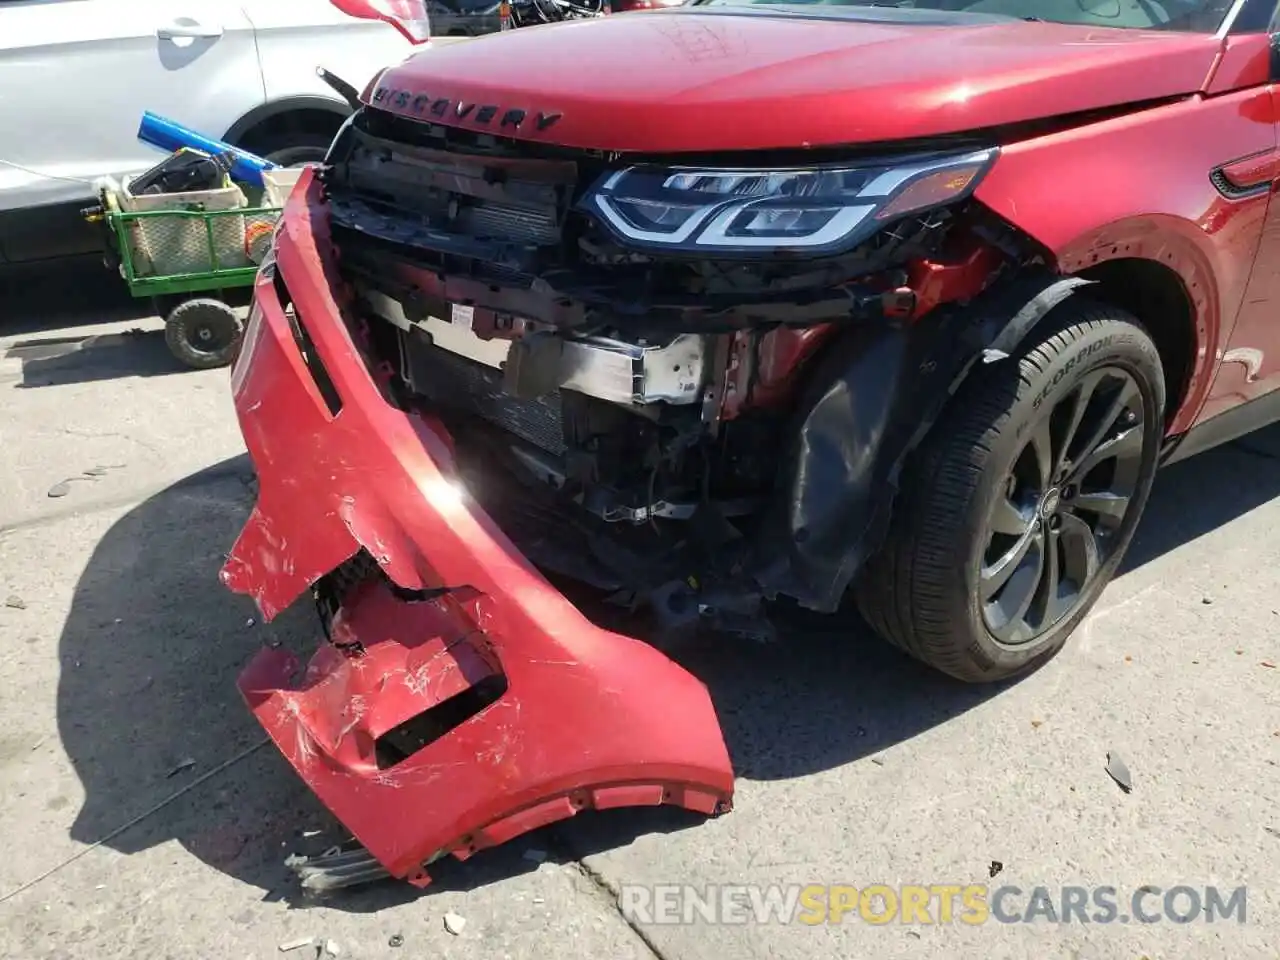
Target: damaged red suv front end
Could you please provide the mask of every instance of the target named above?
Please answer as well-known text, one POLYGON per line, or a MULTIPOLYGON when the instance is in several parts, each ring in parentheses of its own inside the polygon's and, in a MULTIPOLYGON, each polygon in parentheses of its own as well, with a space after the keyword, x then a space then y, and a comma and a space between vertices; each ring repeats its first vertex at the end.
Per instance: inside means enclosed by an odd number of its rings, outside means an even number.
POLYGON ((271 261, 261 270, 244 345, 233 371, 235 408, 260 480, 259 500, 224 569, 222 579, 233 590, 250 595, 269 619, 318 583, 330 584, 336 604, 325 619, 330 636, 304 669, 283 650, 265 650, 244 670, 239 686, 255 715, 303 779, 390 874, 424 886, 426 864, 446 853, 461 858, 587 808, 671 804, 708 814, 728 810, 734 778, 705 686, 653 647, 593 625, 526 560, 458 484, 449 433, 432 417, 392 407, 379 383, 385 372, 370 366, 336 280, 321 186, 308 171, 287 205, 271 261))
POLYGON ((446 45, 389 68, 371 83, 319 169, 305 174, 286 206, 232 376, 236 411, 259 477, 259 499, 222 575, 270 618, 305 594, 317 601, 324 641, 305 670, 283 651, 264 650, 240 678, 249 705, 295 768, 367 849, 331 865, 334 884, 376 870, 423 885, 431 860, 469 854, 585 808, 670 804, 713 815, 731 807, 734 776, 708 691, 663 652, 693 635, 775 640, 787 608, 836 614, 851 596, 877 634, 950 675, 974 683, 1017 677, 1057 651, 1119 566, 1163 450, 1192 426, 1212 382, 1218 320, 1190 309, 1243 301, 1243 251, 1258 247, 1275 145, 1264 34, 1226 42, 1209 28, 1145 28, 1136 6, 1129 29, 1083 9, 1069 23, 1044 22, 1035 0, 1022 16, 932 0, 903 7, 695 0, 687 6, 446 45))

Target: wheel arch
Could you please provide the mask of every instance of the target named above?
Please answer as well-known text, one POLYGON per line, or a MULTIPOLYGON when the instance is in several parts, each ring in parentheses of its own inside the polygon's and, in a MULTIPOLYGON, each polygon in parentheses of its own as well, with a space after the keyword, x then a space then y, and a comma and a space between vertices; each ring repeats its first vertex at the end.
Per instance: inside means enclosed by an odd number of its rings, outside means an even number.
MULTIPOLYGON (((1172 253, 1158 260, 1133 254, 1131 245, 1112 243, 1109 258, 1091 257, 1077 273, 1054 276, 1043 270, 1026 273, 988 295, 986 313, 993 319, 983 339, 982 349, 1011 354, 1048 317, 1055 307, 1077 292, 1131 313, 1142 325, 1159 350, 1167 388, 1166 430, 1171 434, 1181 433, 1195 418, 1212 383, 1215 353, 1224 336, 1213 337, 1203 308, 1208 296, 1197 293, 1198 280, 1191 289, 1176 268, 1172 253)), ((970 374, 972 366, 962 371, 961 378, 970 374)))
MULTIPOLYGON (((1184 397, 1169 429, 1175 434, 1187 430, 1203 406, 1212 383, 1216 358, 1235 323, 1261 237, 1269 199, 1266 191, 1245 196, 1226 195, 1215 185, 1214 172, 1276 149, 1273 95, 1266 87, 1251 87, 1212 97, 1180 97, 1159 103, 1134 105, 1115 114, 1008 143, 975 192, 975 199, 1046 252, 1051 270, 1062 275, 1116 275, 1117 268, 1094 269, 1114 260, 1156 262, 1177 276, 1192 306, 1195 346, 1184 397)), ((1168 275, 1142 267, 1142 280, 1168 275)))
POLYGON ((1162 262, 1140 257, 1116 257, 1082 270, 1079 276, 1090 281, 1089 295, 1124 310, 1139 320, 1158 348, 1164 372, 1167 392, 1166 429, 1178 433, 1195 418, 1211 383, 1215 351, 1201 348, 1207 337, 1202 318, 1196 310, 1186 284, 1174 269, 1162 262))
MULTIPOLYGON (((1216 369, 1216 359, 1228 339, 1248 278, 1252 257, 1246 258, 1244 269, 1225 269, 1222 253, 1213 249, 1197 224, 1167 216, 1151 216, 1113 223, 1090 231, 1056 250, 1045 250, 1046 258, 1063 283, 1088 284, 1088 295, 1129 312, 1140 321, 1159 349, 1169 388, 1166 428, 1171 435, 1183 433, 1192 425, 1208 396, 1216 369)), ((1256 248, 1261 228, 1261 207, 1256 230, 1249 229, 1244 241, 1256 248)), ((1022 333, 1029 332, 1056 302, 1039 311, 1022 333)))
POLYGON ((269 143, 271 137, 290 132, 335 132, 352 113, 351 107, 340 100, 318 95, 296 95, 278 99, 255 107, 234 123, 223 136, 224 141, 248 150, 255 150, 269 143))
POLYGON ((1055 257, 1059 271, 1092 280, 1091 294, 1133 314, 1141 321, 1159 348, 1169 386, 1168 431, 1176 435, 1190 428, 1208 396, 1216 368, 1216 359, 1228 338, 1247 283, 1254 252, 1259 241, 1265 204, 1253 205, 1254 215, 1237 224, 1247 255, 1229 254, 1200 225, 1179 217, 1159 215, 1123 220, 1092 230, 1059 249, 1055 257))

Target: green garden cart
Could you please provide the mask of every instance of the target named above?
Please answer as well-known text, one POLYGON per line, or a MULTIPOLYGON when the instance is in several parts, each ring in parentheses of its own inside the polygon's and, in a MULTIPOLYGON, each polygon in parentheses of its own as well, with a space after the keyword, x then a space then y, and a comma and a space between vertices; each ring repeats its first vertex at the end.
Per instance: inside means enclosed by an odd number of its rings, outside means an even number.
MULTIPOLYGON (((151 298, 165 319, 165 341, 170 352, 189 367, 207 369, 228 365, 236 355, 245 326, 235 301, 243 299, 268 251, 289 183, 269 186, 258 206, 233 184, 217 189, 178 194, 132 196, 125 185, 102 185, 99 205, 84 212, 87 220, 105 225, 108 265, 118 270, 134 297, 151 298)), ((290 170, 288 179, 296 179, 297 170, 290 170)))

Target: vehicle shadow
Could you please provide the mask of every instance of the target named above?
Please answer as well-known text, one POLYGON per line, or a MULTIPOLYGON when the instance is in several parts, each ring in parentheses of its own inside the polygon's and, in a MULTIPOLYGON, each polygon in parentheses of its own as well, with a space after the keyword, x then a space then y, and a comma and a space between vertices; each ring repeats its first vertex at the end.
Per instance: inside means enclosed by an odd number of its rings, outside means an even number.
MULTIPOLYGON (((282 861, 291 853, 315 854, 346 837, 271 745, 240 756, 263 737, 233 688, 237 671, 264 641, 306 652, 318 638, 312 612, 301 602, 268 627, 257 623, 250 603, 223 590, 216 574, 252 504, 252 470, 242 456, 190 477, 134 508, 105 533, 79 579, 60 641, 58 724, 63 746, 83 786, 85 800, 70 831, 76 841, 133 853, 174 839, 203 862, 264 891, 264 897, 306 906, 282 861), (138 824, 112 837, 113 831, 208 773, 212 776, 138 824)), ((738 776, 759 780, 783 780, 856 762, 975 708, 1005 688, 963 686, 934 674, 857 629, 835 637, 809 624, 774 645, 702 646, 680 659, 709 685, 738 776)), ((1135 568, 1280 496, 1280 472, 1264 459, 1280 452, 1280 427, 1249 441, 1249 451, 1227 447, 1171 468, 1162 476, 1126 569, 1135 568)), ((467 890, 535 868, 523 855, 533 847, 562 862, 625 845, 642 834, 678 831, 702 821, 665 808, 583 816, 460 863, 447 861, 433 867, 434 890, 467 890)), ((408 885, 391 882, 327 898, 328 906, 356 912, 374 911, 419 895, 408 885)))
POLYGON ((99 257, 88 256, 54 262, 0 266, 0 337, 33 335, 61 327, 141 319, 154 314, 150 300, 131 297, 121 277, 107 269, 99 257))
POLYGON ((160 376, 184 372, 187 368, 167 349, 162 330, 137 330, 82 336, 35 338, 15 342, 3 350, 3 358, 20 360, 22 379, 13 386, 20 390, 120 378, 160 376))
POLYGON ((1280 424, 1274 424, 1232 443, 1173 465, 1158 475, 1149 507, 1121 566, 1120 575, 1136 569, 1174 549, 1222 526, 1280 495, 1280 424))
MULTIPOLYGON (((17 360, 22 374, 17 388, 35 388, 131 377, 150 377, 184 373, 190 369, 170 353, 154 318, 159 305, 149 299, 131 298, 120 277, 106 269, 98 258, 81 258, 54 264, 36 264, 0 268, 0 334, 7 342, 0 350, 0 359, 17 360), (148 329, 136 328, 98 332, 95 327, 135 322, 144 323, 148 329), (80 332, 65 335, 66 328, 79 328, 80 332)), ((247 291, 229 291, 231 303, 242 306, 248 301, 247 291)))

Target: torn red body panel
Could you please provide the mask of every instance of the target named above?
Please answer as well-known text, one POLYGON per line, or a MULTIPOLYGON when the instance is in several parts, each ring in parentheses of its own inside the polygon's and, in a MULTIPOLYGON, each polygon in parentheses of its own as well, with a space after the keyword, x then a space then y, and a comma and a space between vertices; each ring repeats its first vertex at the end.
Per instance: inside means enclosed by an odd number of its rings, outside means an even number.
POLYGON ((454 480, 450 439, 440 424, 386 403, 347 330, 337 303, 320 185, 306 171, 282 218, 273 258, 256 282, 255 305, 232 376, 236 410, 259 477, 259 500, 221 575, 231 589, 252 596, 268 620, 361 549, 374 558, 386 578, 364 582, 346 595, 324 643, 300 678, 292 655, 264 649, 238 681, 249 706, 303 779, 392 875, 425 885, 425 864, 447 852, 460 858, 583 809, 670 803, 708 814, 729 809, 733 786, 731 766, 709 695, 701 683, 650 645, 595 626, 532 566, 454 480), (388 765, 378 751, 379 740, 441 704, 497 678, 503 688, 495 700, 425 746, 388 765))

